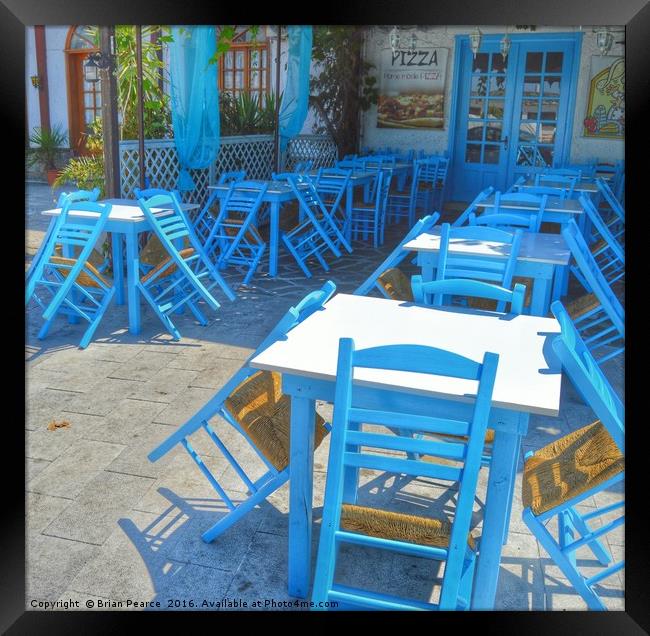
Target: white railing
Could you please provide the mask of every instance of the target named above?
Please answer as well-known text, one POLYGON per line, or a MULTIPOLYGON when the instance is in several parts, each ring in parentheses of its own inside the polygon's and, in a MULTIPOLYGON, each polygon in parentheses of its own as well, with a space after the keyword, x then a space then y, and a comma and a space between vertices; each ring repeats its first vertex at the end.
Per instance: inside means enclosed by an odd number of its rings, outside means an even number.
MULTIPOLYGON (((184 198, 202 205, 207 200, 208 194, 207 186, 215 183, 222 171, 245 170, 249 179, 269 179, 273 170, 274 148, 274 140, 272 135, 241 136, 223 137, 218 157, 209 168, 190 171, 197 187, 194 191, 185 194, 184 198)), ((172 139, 145 140, 145 171, 151 187, 175 189, 180 169, 176 148, 172 139)), ((290 171, 297 161, 312 160, 315 167, 332 165, 338 159, 336 145, 329 137, 317 135, 303 135, 290 140, 285 158, 285 168, 290 171)), ((122 197, 132 197, 134 188, 139 185, 139 156, 138 141, 120 141, 120 168, 122 197)))

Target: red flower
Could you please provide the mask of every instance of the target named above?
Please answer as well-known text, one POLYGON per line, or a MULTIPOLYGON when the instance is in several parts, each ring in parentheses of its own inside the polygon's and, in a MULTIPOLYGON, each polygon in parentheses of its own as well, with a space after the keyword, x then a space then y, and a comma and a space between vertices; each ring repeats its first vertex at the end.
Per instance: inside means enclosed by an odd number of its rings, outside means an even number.
POLYGON ((583 123, 588 132, 593 133, 595 133, 597 129, 597 121, 595 117, 586 117, 583 123))

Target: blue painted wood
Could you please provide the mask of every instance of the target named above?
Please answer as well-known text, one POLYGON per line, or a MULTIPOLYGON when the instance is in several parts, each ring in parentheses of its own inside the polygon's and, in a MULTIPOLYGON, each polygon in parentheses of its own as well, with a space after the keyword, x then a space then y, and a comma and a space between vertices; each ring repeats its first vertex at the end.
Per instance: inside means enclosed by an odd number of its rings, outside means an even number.
MULTIPOLYGON (((250 361, 276 341, 284 336, 294 327, 315 312, 321 310, 337 289, 332 281, 327 281, 321 288, 308 294, 297 304, 289 309, 254 352, 248 358, 238 372, 205 404, 188 420, 149 453, 148 459, 154 463, 179 444, 185 447, 190 456, 218 494, 232 511, 202 533, 202 539, 208 543, 214 540, 288 480, 290 475, 290 466, 279 472, 257 448, 245 430, 240 427, 225 407, 226 398, 246 379, 259 371, 250 367, 250 361), (198 429, 203 429, 241 479, 250 494, 247 498, 236 504, 229 499, 219 481, 209 470, 193 450, 188 440, 198 429), (254 483, 229 451, 226 445, 216 433, 215 428, 221 420, 209 421, 217 415, 238 431, 267 468, 267 472, 254 483)), ((291 426, 291 444, 293 449, 295 429, 300 436, 305 423, 300 417, 301 410, 296 409, 297 424, 291 426)), ((313 447, 313 401, 307 400, 311 419, 311 443, 313 447)), ((302 438, 296 444, 303 444, 302 438)), ((304 456, 304 461, 312 461, 304 456)), ((291 416, 294 423, 293 408, 291 416)), ((310 484, 302 488, 311 488, 310 484)))
MULTIPOLYGON (((610 517, 597 528, 592 528, 589 521, 602 517, 623 506, 624 501, 597 508, 586 514, 581 514, 576 507, 584 499, 612 487, 625 478, 622 472, 576 497, 566 500, 559 505, 538 515, 528 508, 523 511, 523 519, 531 531, 584 600, 590 610, 605 610, 606 607, 594 586, 624 567, 624 560, 610 566, 612 557, 599 539, 624 523, 624 513, 614 519, 610 517), (589 547, 602 565, 606 567, 601 572, 588 577, 580 572, 575 556, 576 551, 583 546, 589 547), (559 533, 556 538, 549 529, 548 521, 557 516, 559 533)), ((599 367, 562 304, 557 300, 551 307, 561 326, 561 334, 554 338, 552 346, 566 373, 576 388, 592 408, 620 450, 624 454, 625 419, 624 406, 599 367)))
POLYGON ((392 170, 378 170, 374 191, 374 201, 367 205, 353 205, 350 220, 350 230, 353 240, 365 240, 372 239, 373 247, 377 248, 384 243, 385 226, 390 187, 393 179, 392 170))
MULTIPOLYGON (((333 168, 320 168, 317 173, 314 182, 316 190, 320 197, 324 206, 343 237, 347 237, 349 233, 350 218, 343 206, 342 202, 352 176, 352 169, 333 168)), ((341 241, 339 235, 329 230, 329 236, 337 246, 351 253, 352 249, 347 240, 341 241)))
POLYGON ((494 187, 490 186, 489 187, 481 191, 457 219, 452 223, 452 227, 459 227, 469 222, 470 213, 476 213, 478 204, 488 198, 494 191, 494 187))
POLYGON ((249 283, 256 271, 266 248, 266 243, 261 237, 257 229, 259 214, 268 185, 263 182, 252 182, 240 181, 231 183, 229 191, 221 203, 219 211, 205 240, 204 247, 206 254, 214 260, 220 269, 224 269, 231 265, 244 267, 246 272, 243 281, 244 286, 249 283))
MULTIPOLYGON (((396 345, 356 351, 352 339, 340 339, 334 405, 333 430, 331 442, 320 540, 312 600, 317 603, 345 597, 346 604, 380 607, 394 607, 395 601, 364 590, 344 591, 333 583, 338 553, 337 544, 346 541, 353 532, 341 529, 341 506, 344 500, 346 467, 352 466, 415 475, 424 475, 458 483, 459 493, 447 549, 430 550, 420 549, 419 555, 445 559, 446 563, 438 609, 456 609, 467 606, 467 598, 460 602, 461 580, 463 591, 467 594, 471 584, 464 575, 475 556, 467 542, 485 434, 488 422, 493 387, 498 361, 497 354, 486 353, 481 363, 439 349, 409 345, 396 345), (470 435, 466 442, 436 442, 434 446, 425 441, 375 432, 371 434, 358 432, 358 418, 363 417, 364 424, 376 423, 368 409, 361 415, 350 417, 355 400, 356 388, 351 380, 356 367, 399 370, 464 378, 479 379, 479 384, 471 418, 467 423, 470 435), (441 457, 456 456, 462 446, 463 468, 458 468, 380 453, 359 452, 361 444, 365 449, 389 447, 409 453, 442 451, 441 457)), ((381 549, 407 551, 414 549, 412 543, 386 539, 360 537, 353 542, 369 543, 381 549)), ((379 390, 376 397, 383 403, 379 416, 380 421, 398 425, 404 414, 394 408, 392 401, 383 398, 379 390)), ((422 608, 423 604, 402 599, 399 603, 401 609, 422 608)))
MULTIPOLYGON (((209 195, 207 200, 203 207, 199 212, 192 220, 194 230, 202 242, 206 240, 212 228, 216 215, 211 212, 213 206, 218 196, 218 191, 212 190, 209 195)), ((221 174, 218 181, 218 185, 229 185, 233 183, 245 180, 246 176, 245 171, 226 171, 221 174)))
POLYGON ((625 348, 625 311, 612 289, 587 245, 585 240, 575 222, 571 221, 562 233, 576 263, 572 271, 581 273, 579 279, 587 282, 587 290, 594 294, 599 303, 598 307, 578 317, 575 322, 578 331, 584 338, 591 353, 599 352, 598 363, 600 364, 624 352, 625 348), (602 347, 608 348, 603 352, 602 347))
POLYGON ((422 233, 433 227, 440 217, 439 213, 436 213, 422 218, 408 231, 404 237, 393 250, 361 285, 354 291, 354 295, 366 295, 375 287, 384 294, 383 288, 377 281, 379 277, 383 272, 392 267, 397 267, 405 258, 411 254, 411 251, 404 249, 404 245, 412 240, 422 233))
MULTIPOLYGON (((218 286, 232 302, 236 299, 235 295, 209 258, 183 211, 177 194, 173 191, 147 190, 135 189, 135 194, 141 209, 161 243, 169 255, 169 259, 160 264, 156 269, 129 285, 136 304, 138 291, 145 298, 165 327, 177 341, 182 336, 169 316, 180 308, 187 306, 201 324, 206 325, 207 321, 196 304, 202 299, 214 312, 221 306, 212 294, 212 290, 218 286), (153 212, 157 207, 172 210, 171 214, 159 217, 153 212), (177 243, 187 241, 191 247, 179 250, 177 243)), ((137 257, 137 246, 132 238, 127 237, 127 259, 136 265, 137 257)), ((130 271, 138 272, 137 266, 130 271)))
POLYGON ((89 260, 91 253, 107 223, 111 208, 110 204, 95 203, 98 193, 96 189, 92 192, 82 191, 60 196, 61 213, 52 220, 47 235, 26 276, 25 305, 33 298, 43 310, 43 324, 38 334, 39 340, 46 337, 57 315, 67 315, 75 324, 81 318, 89 322, 78 347, 86 348, 115 294, 115 286, 90 266, 89 260), (80 223, 73 213, 82 211, 95 213, 84 223, 80 223), (56 255, 56 247, 60 245, 65 261, 56 255))
POLYGON ((495 225, 518 227, 522 227, 526 228, 530 231, 539 232, 547 203, 548 199, 548 195, 544 194, 539 196, 533 194, 517 192, 503 193, 496 190, 495 195, 494 205, 486 209, 482 216, 487 218, 479 223, 489 223, 495 225), (495 220, 488 221, 487 217, 491 215, 507 215, 511 218, 509 222, 505 218, 501 219, 505 222, 500 223, 495 220), (530 209, 525 209, 517 208, 515 213, 512 206, 518 206, 523 204, 530 205, 530 209))

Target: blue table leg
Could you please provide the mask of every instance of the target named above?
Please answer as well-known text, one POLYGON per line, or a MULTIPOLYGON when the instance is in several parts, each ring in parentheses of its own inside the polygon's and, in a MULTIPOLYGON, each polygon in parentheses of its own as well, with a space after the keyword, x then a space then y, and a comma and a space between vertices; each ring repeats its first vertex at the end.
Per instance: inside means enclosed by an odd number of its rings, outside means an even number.
MULTIPOLYGON (((74 251, 73 250, 73 246, 69 244, 62 244, 62 256, 68 258, 75 259, 74 251)), ((68 324, 77 324, 80 322, 80 318, 78 315, 70 314, 68 316, 68 324)), ((79 293, 72 288, 70 292, 71 296, 72 302, 76 304, 78 300, 79 293)))
MULTIPOLYGON (((352 230, 351 232, 352 225, 351 220, 352 216, 353 198, 354 187, 350 182, 347 187, 346 196, 346 232, 345 237, 350 244, 352 240, 352 230)), ((365 199, 365 193, 364 196, 365 199)))
POLYGON ((288 590, 290 597, 307 598, 309 593, 311 574, 312 515, 313 493, 313 460, 315 409, 315 400, 307 398, 292 396, 291 402, 290 449, 290 492, 288 562, 288 590))
POLYGON ((133 334, 139 334, 141 327, 140 302, 140 298, 138 290, 136 286, 139 275, 139 259, 138 234, 133 231, 126 234, 127 284, 128 313, 129 321, 129 331, 133 334))
POLYGON ((534 316, 546 316, 548 309, 548 301, 550 297, 550 286, 551 280, 544 277, 535 277, 533 286, 530 311, 530 314, 534 316))
POLYGON ((124 284, 124 277, 123 262, 124 264, 123 252, 122 235, 118 233, 113 233, 111 237, 112 249, 113 276, 114 284, 116 290, 115 301, 117 305, 125 305, 124 284))
POLYGON ((485 510, 471 608, 475 610, 493 610, 496 595, 502 546, 506 538, 514 488, 514 481, 520 445, 520 438, 527 430, 528 414, 501 411, 498 415, 498 419, 502 424, 496 428, 485 505, 485 510), (503 424, 511 420, 508 430, 503 430, 503 424))
POLYGON ((279 228, 280 203, 276 199, 270 203, 270 239, 269 262, 269 273, 271 277, 276 277, 278 269, 279 228))
POLYGON ((558 264, 555 268, 553 284, 552 291, 552 301, 560 300, 562 293, 562 288, 566 274, 568 271, 568 266, 559 266, 558 264))

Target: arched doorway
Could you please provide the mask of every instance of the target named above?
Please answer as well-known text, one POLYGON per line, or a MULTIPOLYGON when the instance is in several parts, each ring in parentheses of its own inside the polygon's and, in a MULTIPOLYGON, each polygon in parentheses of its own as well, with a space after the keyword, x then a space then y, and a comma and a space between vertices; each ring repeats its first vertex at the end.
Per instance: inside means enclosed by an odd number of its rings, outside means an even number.
POLYGON ((97 27, 85 25, 77 25, 70 28, 66 41, 65 51, 68 86, 68 104, 69 138, 71 148, 75 154, 86 154, 85 143, 85 135, 94 119, 101 116, 101 93, 99 83, 85 82, 83 68, 88 55, 99 50, 98 41, 98 31, 97 27))

